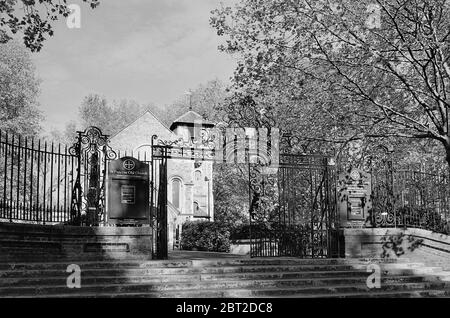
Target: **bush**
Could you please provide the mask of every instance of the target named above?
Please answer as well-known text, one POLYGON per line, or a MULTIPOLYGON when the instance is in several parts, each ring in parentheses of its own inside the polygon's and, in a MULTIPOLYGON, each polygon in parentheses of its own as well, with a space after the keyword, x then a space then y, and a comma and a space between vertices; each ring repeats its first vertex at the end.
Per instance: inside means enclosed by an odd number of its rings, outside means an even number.
POLYGON ((217 252, 229 252, 230 248, 230 233, 227 229, 217 222, 199 221, 187 222, 183 224, 181 236, 181 249, 188 250, 212 251, 217 252))
POLYGON ((240 224, 240 225, 233 227, 231 230, 230 239, 234 242, 238 240, 246 239, 250 239, 250 224, 240 224))

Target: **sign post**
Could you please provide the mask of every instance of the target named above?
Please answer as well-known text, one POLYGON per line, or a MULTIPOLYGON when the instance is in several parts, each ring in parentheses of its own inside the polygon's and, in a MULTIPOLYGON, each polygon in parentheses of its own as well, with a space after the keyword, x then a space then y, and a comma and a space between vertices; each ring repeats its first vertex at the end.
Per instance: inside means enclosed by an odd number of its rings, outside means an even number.
POLYGON ((149 193, 149 165, 137 160, 132 157, 124 157, 110 162, 108 168, 108 180, 107 209, 108 223, 113 224, 149 224, 150 218, 149 193))
POLYGON ((339 175, 338 189, 338 203, 341 227, 356 227, 360 228, 371 222, 369 218, 369 213, 372 207, 371 196, 371 175, 359 169, 352 169, 339 175))

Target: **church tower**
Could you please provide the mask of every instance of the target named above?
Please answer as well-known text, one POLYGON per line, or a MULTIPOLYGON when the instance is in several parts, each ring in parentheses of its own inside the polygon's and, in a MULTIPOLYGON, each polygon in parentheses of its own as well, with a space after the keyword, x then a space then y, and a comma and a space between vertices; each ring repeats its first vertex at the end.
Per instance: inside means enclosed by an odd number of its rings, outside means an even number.
POLYGON ((210 122, 205 120, 202 116, 193 110, 189 110, 189 111, 175 120, 170 127, 170 131, 171 130, 180 137, 182 137, 184 141, 189 141, 200 136, 201 130, 207 130, 213 128, 214 124, 210 122))
MULTIPOLYGON (((167 166, 168 184, 168 203, 169 233, 173 232, 173 236, 175 240, 179 237, 181 230, 181 225, 187 221, 213 221, 214 217, 213 186, 213 162, 207 161, 198 161, 186 159, 170 159, 167 166)), ((187 144, 200 138, 210 129, 214 127, 214 124, 206 120, 199 114, 192 110, 190 110, 178 118, 171 124, 170 129, 177 137, 181 139, 187 144)), ((169 234, 169 244, 172 235, 169 234)))

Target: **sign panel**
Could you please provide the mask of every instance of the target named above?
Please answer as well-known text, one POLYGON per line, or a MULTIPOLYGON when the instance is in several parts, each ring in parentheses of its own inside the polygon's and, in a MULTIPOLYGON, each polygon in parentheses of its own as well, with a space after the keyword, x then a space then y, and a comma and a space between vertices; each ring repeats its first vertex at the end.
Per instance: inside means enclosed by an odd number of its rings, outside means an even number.
POLYGON ((136 187, 132 185, 122 185, 121 188, 121 203, 128 204, 135 204, 136 191, 136 187))
POLYGON ((339 175, 338 188, 338 203, 340 218, 340 223, 342 227, 362 227, 367 221, 368 223, 369 212, 371 208, 371 176, 370 174, 358 169, 351 169, 339 175))
POLYGON ((107 181, 108 181, 107 204, 107 209, 108 223, 115 224, 148 224, 150 211, 149 206, 149 165, 134 158, 130 157, 124 157, 110 162, 108 168, 107 181))

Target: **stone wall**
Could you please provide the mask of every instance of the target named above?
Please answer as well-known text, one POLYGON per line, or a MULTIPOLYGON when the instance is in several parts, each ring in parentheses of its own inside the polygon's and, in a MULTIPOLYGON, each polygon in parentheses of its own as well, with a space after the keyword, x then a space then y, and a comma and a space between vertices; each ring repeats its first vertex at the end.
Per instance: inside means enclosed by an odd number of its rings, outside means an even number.
POLYGON ((52 226, 30 224, 0 223, 0 261, 39 261, 107 259, 151 259, 152 249, 152 235, 150 227, 96 227, 52 226))
POLYGON ((250 255, 250 240, 248 239, 241 239, 243 240, 238 240, 234 242, 230 245, 230 254, 239 255, 250 255))
POLYGON ((424 262, 428 265, 438 265, 450 268, 450 236, 425 230, 411 228, 407 229, 393 228, 367 228, 363 229, 344 229, 345 245, 345 256, 352 258, 366 257, 387 258, 407 258, 414 261, 424 262))

